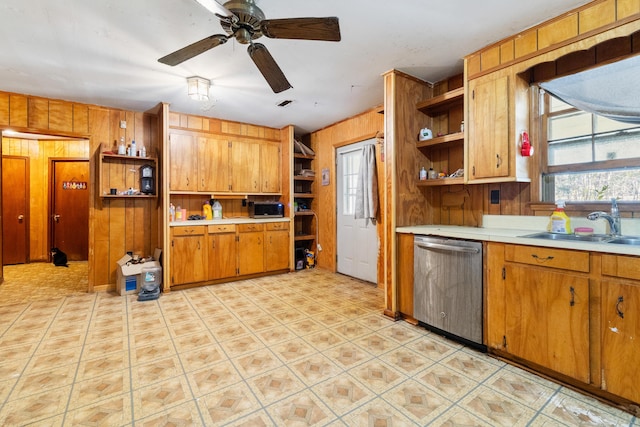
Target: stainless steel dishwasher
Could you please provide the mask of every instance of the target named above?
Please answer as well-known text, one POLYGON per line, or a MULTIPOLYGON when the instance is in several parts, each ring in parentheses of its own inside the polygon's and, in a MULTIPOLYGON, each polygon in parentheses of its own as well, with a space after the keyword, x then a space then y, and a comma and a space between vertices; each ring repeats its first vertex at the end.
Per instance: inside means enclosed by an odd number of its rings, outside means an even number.
POLYGON ((482 243, 477 241, 458 240, 440 237, 416 235, 414 239, 414 317, 425 326, 452 338, 482 350, 487 350, 483 343, 483 325, 482 304, 483 298, 482 243))

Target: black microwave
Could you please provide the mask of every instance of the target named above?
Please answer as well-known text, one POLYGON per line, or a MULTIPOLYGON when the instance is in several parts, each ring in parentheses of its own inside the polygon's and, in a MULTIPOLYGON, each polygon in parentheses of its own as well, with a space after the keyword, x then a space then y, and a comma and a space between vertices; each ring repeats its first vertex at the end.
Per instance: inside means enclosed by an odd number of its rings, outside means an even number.
POLYGON ((254 202, 252 201, 248 203, 249 213, 249 217, 254 218, 282 217, 284 216, 284 205, 279 202, 254 202))

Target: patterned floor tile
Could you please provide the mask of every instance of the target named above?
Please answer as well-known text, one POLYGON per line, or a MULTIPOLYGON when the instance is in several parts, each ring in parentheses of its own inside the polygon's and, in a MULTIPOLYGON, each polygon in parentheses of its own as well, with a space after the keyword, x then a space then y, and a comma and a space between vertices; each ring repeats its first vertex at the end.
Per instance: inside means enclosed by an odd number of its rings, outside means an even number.
POLYGON ((409 380, 390 390, 382 395, 383 399, 390 403, 396 408, 401 408, 401 412, 420 425, 425 425, 432 421, 451 406, 451 402, 444 397, 426 387, 418 381, 409 380))
POLYGON ((212 365, 208 365, 204 368, 190 373, 187 376, 192 387, 193 392, 196 397, 200 397, 228 386, 242 381, 242 377, 240 376, 231 362, 226 360, 212 365))
POLYGON ((502 370, 487 381, 486 385, 512 398, 529 407, 537 410, 543 407, 559 387, 549 381, 547 386, 539 382, 530 380, 528 377, 508 370, 502 370))
POLYGON ((169 358, 158 359, 135 366, 131 367, 133 388, 136 389, 154 383, 178 376, 184 374, 179 360, 177 356, 167 357, 169 358))
POLYGON ((285 363, 291 363, 318 351, 301 338, 297 338, 274 346, 272 348, 276 355, 285 363))
POLYGON ((316 384, 329 378, 332 378, 344 371, 340 368, 328 358, 322 354, 318 353, 307 357, 288 365, 304 383, 309 386, 316 384))
POLYGON ((168 427, 168 426, 183 427, 190 426, 197 427, 205 425, 199 412, 197 405, 195 401, 190 401, 166 410, 161 411, 141 420, 136 421, 136 425, 139 425, 143 427, 168 427))
POLYGON ((420 354, 405 347, 401 347, 380 356, 380 359, 397 369, 398 369, 408 375, 412 375, 423 370, 427 367, 433 365, 435 362, 428 358, 421 355, 420 354))
POLYGON ((76 381, 81 381, 87 379, 98 377, 110 372, 118 371, 129 368, 129 356, 128 352, 121 351, 107 354, 103 357, 83 361, 79 364, 76 376, 76 381))
POLYGON ((578 394, 569 390, 563 390, 552 397, 546 406, 543 408, 542 413, 546 415, 569 425, 592 426, 620 426, 631 425, 633 416, 617 411, 612 408, 601 403, 595 399, 578 394))
POLYGON ((260 410, 236 421, 227 425, 230 427, 276 427, 276 426, 271 419, 265 410, 260 410))
POLYGON ((477 417, 471 413, 457 406, 452 406, 448 411, 443 414, 430 425, 436 427, 472 427, 496 427, 494 423, 489 423, 477 417))
POLYGON ((322 383, 313 386, 312 389, 332 411, 341 416, 361 406, 376 397, 376 395, 353 377, 347 373, 343 373, 322 383))
POLYGON ((397 370, 386 364, 378 360, 374 359, 366 362, 350 370, 349 373, 376 393, 380 394, 389 389, 406 380, 407 376, 401 373, 397 370))
POLYGON ((278 402, 267 408, 268 412, 274 420, 276 425, 289 426, 323 426, 335 420, 335 415, 322 402, 318 397, 308 391, 304 391, 282 401, 278 402))
POLYGON ((429 367, 424 371, 415 376, 424 384, 440 394, 453 401, 455 401, 462 397, 478 386, 478 382, 465 376, 465 375, 446 366, 440 364, 436 364, 429 367))
POLYGON ((439 361, 452 354, 462 347, 460 345, 434 335, 425 335, 407 344, 407 347, 435 361, 439 361))
POLYGON ((216 425, 225 425, 234 421, 242 419, 239 425, 258 426, 264 421, 264 418, 255 412, 262 408, 251 391, 244 383, 238 383, 206 395, 198 400, 198 404, 201 412, 205 418, 205 425, 209 426, 216 425), (253 416, 246 418, 248 414, 253 414, 253 416), (256 421, 256 424, 246 423, 256 421))
POLYGON ((131 383, 130 374, 128 369, 124 370, 105 370, 102 376, 89 378, 83 381, 76 382, 73 387, 69 404, 69 409, 74 409, 85 406, 98 401, 103 400, 122 395, 128 395, 131 389, 130 385, 131 383))
POLYGON ((183 365, 186 372, 191 372, 216 363, 226 359, 221 347, 216 344, 198 348, 194 350, 180 353, 179 357, 183 365))
POLYGON ((392 406, 382 399, 375 399, 365 405, 356 409, 343 420, 350 426, 374 427, 415 427, 415 423, 402 413, 399 409, 392 406))
POLYGON ((441 361, 441 363, 477 381, 481 381, 492 375, 501 368, 493 363, 489 357, 480 353, 470 354, 459 350, 441 361))
POLYGON ((266 406, 274 402, 296 393, 304 389, 305 385, 296 377, 294 373, 285 366, 282 366, 271 371, 259 375, 249 380, 248 383, 262 405, 266 406))
POLYGON ((536 411, 527 407, 508 397, 483 386, 480 386, 472 391, 459 405, 492 425, 508 427, 526 426, 529 420, 535 416, 536 411))
POLYGON ((10 400, 24 399, 42 392, 67 386, 73 383, 77 365, 72 364, 59 367, 53 367, 49 370, 40 372, 22 375, 15 388, 10 396, 10 400))
POLYGON ((133 391, 133 399, 134 405, 133 409, 135 418, 145 418, 152 415, 170 408, 193 400, 188 383, 184 377, 174 377, 133 391))
POLYGON ((360 347, 352 343, 345 343, 343 344, 328 350, 323 353, 339 365, 344 369, 349 369, 360 364, 372 359, 373 355, 360 347))
POLYGON ((25 397, 10 401, 4 404, 0 412, 0 425, 7 426, 16 426, 25 425, 62 414, 65 412, 66 407, 71 389, 71 385, 62 388, 52 389, 25 397))

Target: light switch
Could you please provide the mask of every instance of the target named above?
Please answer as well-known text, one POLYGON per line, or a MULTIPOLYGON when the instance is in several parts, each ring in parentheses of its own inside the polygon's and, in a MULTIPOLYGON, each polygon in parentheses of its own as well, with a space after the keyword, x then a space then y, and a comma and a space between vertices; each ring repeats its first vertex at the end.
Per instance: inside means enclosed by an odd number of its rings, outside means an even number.
POLYGON ((122 129, 126 129, 127 125, 126 121, 125 120, 121 120, 120 123, 120 128, 122 129))

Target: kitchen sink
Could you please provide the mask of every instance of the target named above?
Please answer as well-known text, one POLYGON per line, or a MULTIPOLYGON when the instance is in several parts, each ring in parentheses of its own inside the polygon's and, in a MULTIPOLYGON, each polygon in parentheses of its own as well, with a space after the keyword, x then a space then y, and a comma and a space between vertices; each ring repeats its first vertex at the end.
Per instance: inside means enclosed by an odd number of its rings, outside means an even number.
MULTIPOLYGON (((581 235, 571 234, 567 234, 547 232, 541 232, 522 236, 519 237, 543 239, 550 240, 576 241, 579 242, 600 242, 604 243, 610 241, 612 238, 612 236, 604 234, 581 235)), ((640 245, 640 238, 639 243, 640 245)))
POLYGON ((640 246, 640 237, 630 236, 626 237, 620 237, 614 238, 608 241, 607 243, 628 245, 639 246, 640 246))

